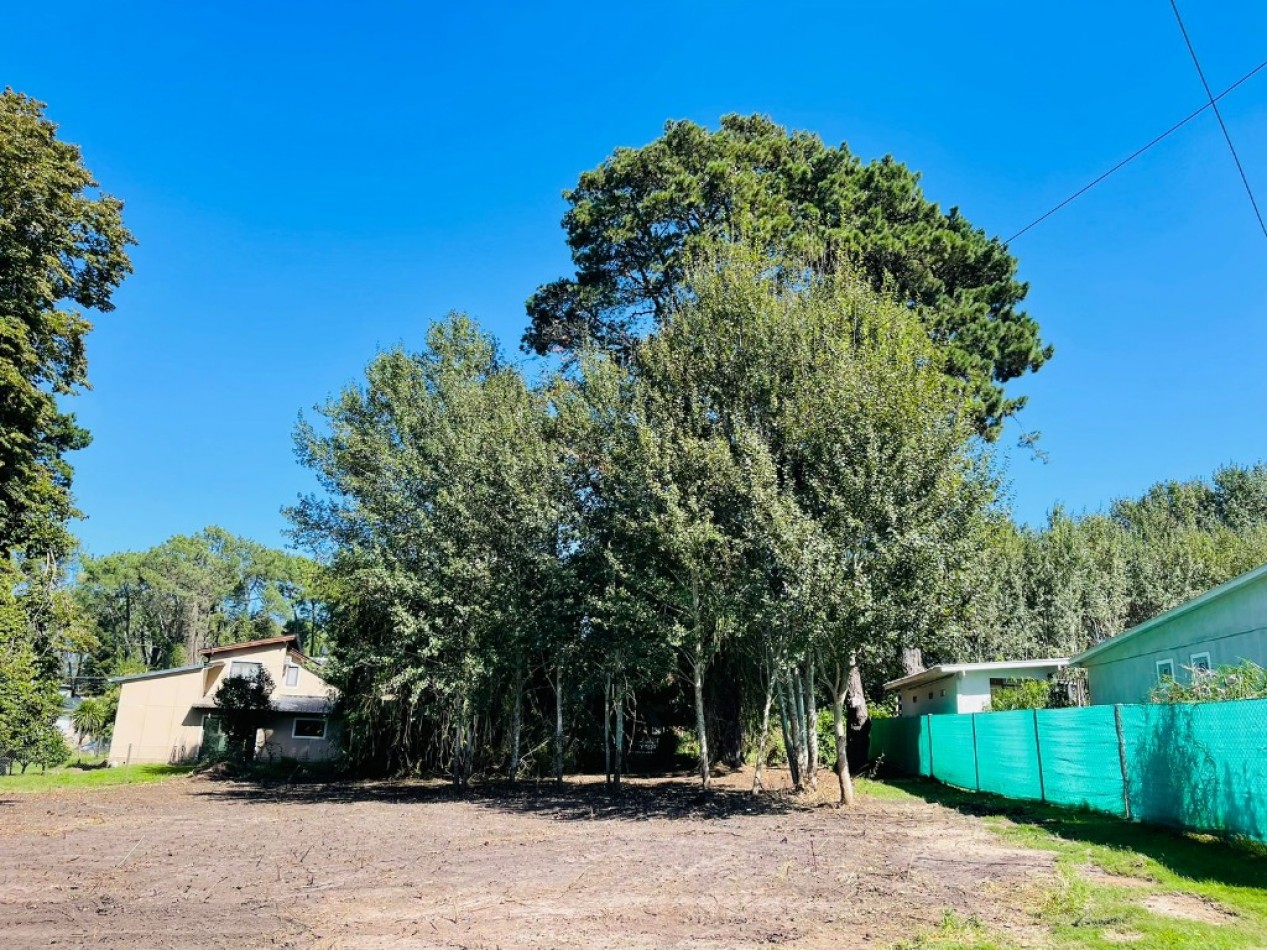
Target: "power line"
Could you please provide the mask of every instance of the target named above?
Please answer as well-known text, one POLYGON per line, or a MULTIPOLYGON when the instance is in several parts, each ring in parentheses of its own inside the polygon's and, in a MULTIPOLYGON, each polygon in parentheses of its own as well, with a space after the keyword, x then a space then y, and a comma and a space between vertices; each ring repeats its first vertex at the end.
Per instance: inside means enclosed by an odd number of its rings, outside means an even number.
POLYGON ((1266 59, 1205 104, 1135 151, 1086 185, 1081 188, 1007 239, 1004 244, 1009 244, 1059 211, 1197 117, 1210 108, 1217 108, 1214 103, 1226 96, 1255 75, 1267 67, 1266 59))
POLYGON ((1173 11, 1193 62, 1224 136, 1263 234, 1267 238, 1267 228, 1238 155, 1234 146, 1228 129, 1214 98, 1182 19, 1175 0, 1169 0, 1173 11))

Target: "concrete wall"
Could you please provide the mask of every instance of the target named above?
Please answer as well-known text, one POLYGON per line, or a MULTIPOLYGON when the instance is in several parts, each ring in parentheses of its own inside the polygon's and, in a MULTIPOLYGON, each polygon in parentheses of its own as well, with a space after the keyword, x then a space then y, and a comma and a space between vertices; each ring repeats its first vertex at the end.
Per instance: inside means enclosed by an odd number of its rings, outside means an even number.
POLYGON ((135 763, 165 763, 195 758, 201 742, 201 717, 190 707, 202 698, 203 670, 192 670, 123 682, 108 762, 112 765, 121 765, 128 761, 135 763))
POLYGON ((1267 667, 1267 578, 1263 578, 1108 648, 1081 663, 1087 670, 1090 701, 1094 704, 1145 703, 1158 680, 1157 661, 1172 659, 1176 676, 1181 682, 1189 679, 1194 654, 1209 653, 1211 667, 1236 664, 1246 659, 1267 667))
POLYGON ((924 684, 902 688, 900 692, 901 705, 900 714, 905 717, 915 717, 932 714, 953 713, 958 711, 956 690, 957 674, 948 675, 924 684))

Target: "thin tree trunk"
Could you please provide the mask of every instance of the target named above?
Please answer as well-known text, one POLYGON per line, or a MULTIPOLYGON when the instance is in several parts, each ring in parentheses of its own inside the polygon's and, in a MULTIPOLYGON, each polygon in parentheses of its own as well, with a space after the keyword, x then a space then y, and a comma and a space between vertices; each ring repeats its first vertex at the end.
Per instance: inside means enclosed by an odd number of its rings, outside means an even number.
POLYGON ((615 731, 615 753, 613 767, 614 787, 619 792, 623 772, 624 714, 624 689, 617 685, 614 697, 615 731))
POLYGON ((815 668, 813 651, 810 650, 807 657, 804 681, 807 739, 807 765, 808 783, 811 788, 817 789, 817 774, 819 766, 819 751, 817 713, 815 690, 815 668))
POLYGON ((847 689, 846 680, 842 673, 839 663, 837 663, 833 692, 833 711, 834 729, 837 747, 835 769, 838 780, 840 795, 840 804, 850 806, 854 805, 854 791, 848 765, 847 737, 844 708, 847 689))
POLYGON ((522 697, 524 685, 524 675, 521 665, 517 667, 514 679, 514 692, 511 721, 511 739, 510 760, 508 770, 508 777, 512 782, 516 780, 519 772, 521 757, 522 709, 522 697))
POLYGON ((808 768, 808 738, 806 726, 805 697, 800 678, 800 672, 794 664, 787 672, 788 684, 791 693, 794 714, 793 723, 794 740, 796 744, 798 765, 801 778, 801 788, 809 783, 808 768))
POLYGON ((692 663, 694 676, 694 694, 697 732, 699 747, 699 765, 702 787, 707 790, 710 786, 710 764, 708 748, 704 699, 704 661, 702 644, 697 642, 692 663))
POLYGON ((784 743, 785 753, 794 789, 800 789, 800 774, 795 745, 792 736, 790 722, 791 718, 789 705, 779 671, 772 671, 779 705, 780 722, 784 743))
POLYGON ((612 782, 611 728, 612 702, 612 682, 610 673, 605 676, 603 709, 604 731, 604 746, 605 784, 610 786, 612 782))
POLYGON ((759 737, 752 790, 755 794, 763 789, 763 776, 769 736, 770 716, 774 695, 773 672, 771 671, 767 679, 760 732, 759 737))
POLYGON ((554 769, 556 782, 561 784, 563 780, 564 761, 563 752, 563 707, 564 703, 563 686, 563 672, 562 663, 560 660, 556 672, 556 718, 554 742, 554 769))

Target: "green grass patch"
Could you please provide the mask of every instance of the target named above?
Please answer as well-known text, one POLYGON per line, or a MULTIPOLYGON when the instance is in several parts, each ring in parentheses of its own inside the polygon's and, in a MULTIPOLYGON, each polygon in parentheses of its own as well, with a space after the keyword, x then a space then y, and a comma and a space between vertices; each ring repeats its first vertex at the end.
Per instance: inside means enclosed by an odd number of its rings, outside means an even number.
MULTIPOLYGON (((954 789, 922 778, 859 783, 861 793, 883 799, 923 799, 979 818, 1011 844, 1054 852, 1058 882, 1031 911, 1034 922, 1046 928, 1049 948, 1105 950, 1126 946, 1146 950, 1237 950, 1267 946, 1267 846, 1129 822, 1101 813, 1019 801, 954 789)), ((900 946, 905 950, 1006 950, 1014 945, 989 934, 973 922, 950 918, 949 922, 900 946)))
POLYGON ((0 775, 0 796, 10 793, 35 793, 55 790, 154 782, 188 774, 194 769, 189 765, 137 764, 112 768, 79 769, 74 767, 65 767, 42 773, 33 772, 26 774, 0 775))

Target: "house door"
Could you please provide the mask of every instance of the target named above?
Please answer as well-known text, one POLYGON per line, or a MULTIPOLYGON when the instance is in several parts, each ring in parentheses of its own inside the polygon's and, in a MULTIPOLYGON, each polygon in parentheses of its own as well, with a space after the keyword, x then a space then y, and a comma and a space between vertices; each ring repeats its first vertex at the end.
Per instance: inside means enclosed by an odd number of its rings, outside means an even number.
POLYGON ((226 748, 227 737, 223 730, 221 721, 218 716, 209 714, 203 718, 202 740, 199 757, 204 758, 223 754, 226 748))

